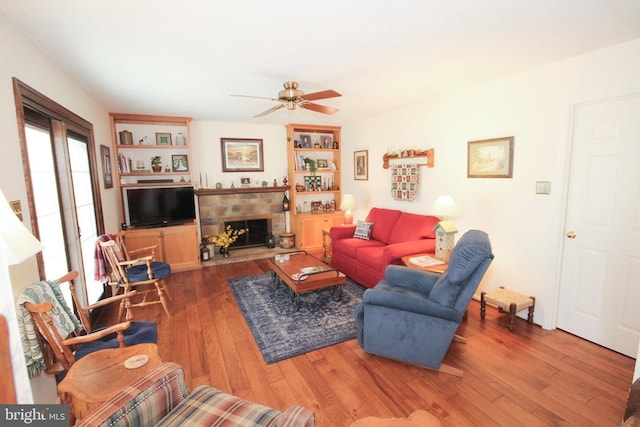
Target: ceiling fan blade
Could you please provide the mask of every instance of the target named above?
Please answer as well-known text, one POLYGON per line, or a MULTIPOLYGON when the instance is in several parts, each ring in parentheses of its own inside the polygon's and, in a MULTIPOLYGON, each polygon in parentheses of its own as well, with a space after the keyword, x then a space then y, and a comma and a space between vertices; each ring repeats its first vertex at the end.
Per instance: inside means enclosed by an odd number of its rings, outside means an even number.
POLYGON ((300 107, 306 109, 326 114, 333 114, 339 110, 336 108, 321 105, 313 103, 305 103, 300 105, 300 107))
POLYGON ((281 104, 276 106, 275 106, 259 114, 254 116, 254 118, 264 117, 265 116, 284 107, 287 104, 281 104))
POLYGON ((326 91, 322 91, 303 95, 301 98, 308 101, 322 99, 342 96, 341 94, 333 90, 324 90, 326 91))
POLYGON ((276 99, 268 97, 250 96, 246 95, 237 95, 233 94, 229 96, 240 97, 252 98, 261 99, 268 99, 274 101, 278 101, 278 99, 276 99))

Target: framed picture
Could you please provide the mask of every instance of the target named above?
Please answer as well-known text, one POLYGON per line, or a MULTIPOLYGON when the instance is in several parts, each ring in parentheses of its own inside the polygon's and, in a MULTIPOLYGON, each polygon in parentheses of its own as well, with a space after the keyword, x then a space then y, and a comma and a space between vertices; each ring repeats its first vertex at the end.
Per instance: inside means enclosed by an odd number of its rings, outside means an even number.
POLYGON ((250 187, 250 183, 251 183, 250 177, 241 177, 241 186, 242 188, 246 188, 250 187))
POLYGON ((187 155, 172 155, 172 171, 177 172, 185 172, 189 170, 188 165, 188 159, 187 155))
POLYGON ((103 172, 104 188, 108 189, 113 187, 113 180, 111 166, 110 151, 109 147, 101 144, 100 146, 101 160, 103 172))
POLYGON ((171 145, 172 143, 172 138, 171 133, 163 133, 157 132, 156 135, 156 144, 159 145, 171 145))
POLYGON ((354 151, 354 180, 368 180, 368 150, 363 150, 359 151, 354 151))
POLYGON ((316 162, 317 169, 328 169, 329 167, 328 160, 326 159, 317 159, 316 162))
POLYGON ((333 136, 331 135, 322 135, 321 138, 321 147, 327 149, 332 148, 333 144, 333 136))
POLYGON ((312 146, 311 140, 311 136, 308 134, 301 134, 300 137, 300 144, 301 148, 311 148, 312 146))
POLYGON ((222 168, 223 172, 247 172, 251 171, 264 172, 263 143, 263 139, 243 139, 221 138, 222 164, 222 168))
POLYGON ((514 137, 506 137, 492 139, 472 141, 468 141, 468 165, 467 178, 512 178, 513 172, 513 153, 514 137))

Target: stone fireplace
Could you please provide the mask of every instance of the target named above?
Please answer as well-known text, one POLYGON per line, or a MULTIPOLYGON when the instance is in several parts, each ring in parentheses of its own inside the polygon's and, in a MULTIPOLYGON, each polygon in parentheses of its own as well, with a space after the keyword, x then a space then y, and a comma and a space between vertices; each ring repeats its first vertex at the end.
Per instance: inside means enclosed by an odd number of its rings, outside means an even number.
POLYGON ((259 187, 254 188, 226 189, 205 189, 197 190, 199 215, 202 236, 209 235, 215 235, 224 229, 227 223, 239 224, 236 228, 242 228, 241 222, 249 221, 256 222, 252 227, 256 228, 251 234, 249 241, 241 242, 244 236, 240 236, 234 247, 244 247, 265 245, 266 234, 270 231, 277 239, 280 234, 285 232, 285 217, 282 207, 284 192, 288 191, 288 187, 259 187), (262 232, 260 227, 266 227, 266 233, 262 232))

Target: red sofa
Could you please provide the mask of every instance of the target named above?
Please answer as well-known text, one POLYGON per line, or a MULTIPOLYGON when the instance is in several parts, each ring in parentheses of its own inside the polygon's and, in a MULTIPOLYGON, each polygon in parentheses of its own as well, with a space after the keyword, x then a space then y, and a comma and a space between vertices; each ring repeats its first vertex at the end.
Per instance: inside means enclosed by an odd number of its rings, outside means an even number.
POLYGON ((422 253, 435 253, 435 233, 433 229, 440 220, 436 217, 409 213, 396 210, 377 208, 372 208, 366 218, 365 222, 373 223, 370 233, 370 238, 354 238, 356 225, 333 226, 330 230, 330 234, 332 241, 332 249, 331 266, 345 273, 348 277, 367 288, 371 288, 383 278, 385 268, 390 264, 402 264, 401 257, 422 253))

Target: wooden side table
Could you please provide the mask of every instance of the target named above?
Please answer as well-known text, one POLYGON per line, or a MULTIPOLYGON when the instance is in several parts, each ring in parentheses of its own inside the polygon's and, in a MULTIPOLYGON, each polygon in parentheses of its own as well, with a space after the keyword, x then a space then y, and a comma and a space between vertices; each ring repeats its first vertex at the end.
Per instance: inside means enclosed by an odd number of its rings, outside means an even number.
POLYGON ((414 264, 410 262, 410 258, 426 255, 435 258, 435 254, 431 253, 425 254, 416 254, 408 256, 400 257, 404 265, 413 268, 431 272, 442 274, 448 269, 448 263, 426 267, 421 267, 414 264))
POLYGON ((330 228, 322 229, 322 233, 323 251, 321 258, 323 262, 330 265, 332 253, 332 242, 330 234, 330 228))
POLYGON ((72 420, 84 418, 105 402, 120 392, 127 386, 153 369, 161 363, 156 344, 140 344, 127 347, 101 350, 89 354, 74 363, 64 379, 58 386, 58 393, 62 403, 70 405, 70 416, 72 420), (137 361, 144 358, 148 356, 148 361, 141 366, 135 367, 137 361))

